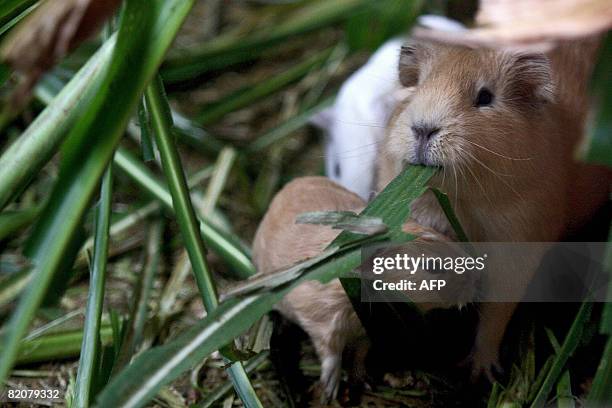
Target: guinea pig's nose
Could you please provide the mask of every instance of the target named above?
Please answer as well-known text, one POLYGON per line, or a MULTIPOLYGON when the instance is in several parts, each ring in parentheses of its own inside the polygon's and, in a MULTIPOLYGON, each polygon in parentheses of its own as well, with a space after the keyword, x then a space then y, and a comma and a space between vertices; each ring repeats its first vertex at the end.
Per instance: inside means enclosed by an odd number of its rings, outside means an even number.
POLYGON ((417 139, 429 139, 436 135, 440 130, 440 128, 428 125, 420 124, 411 126, 412 131, 417 139))

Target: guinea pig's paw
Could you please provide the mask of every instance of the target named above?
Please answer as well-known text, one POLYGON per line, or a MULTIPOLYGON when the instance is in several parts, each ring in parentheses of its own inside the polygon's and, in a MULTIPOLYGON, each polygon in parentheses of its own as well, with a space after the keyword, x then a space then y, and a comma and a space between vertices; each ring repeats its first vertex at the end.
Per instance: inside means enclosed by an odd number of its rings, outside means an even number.
POLYGON ((324 405, 328 404, 337 397, 340 383, 341 371, 341 358, 336 356, 326 356, 322 362, 322 370, 320 380, 322 388, 321 399, 321 404, 324 405))
POLYGON ((346 387, 341 387, 340 396, 338 399, 342 406, 359 406, 362 400, 364 392, 369 391, 373 391, 374 387, 370 384, 374 384, 373 380, 368 377, 364 378, 365 379, 356 380, 349 378, 349 380, 346 384, 346 387))
POLYGON ((488 350, 483 348, 477 348, 468 356, 467 360, 471 365, 471 378, 472 382, 476 382, 484 375, 489 382, 494 383, 496 380, 496 376, 503 375, 503 370, 499 362, 498 350, 492 349, 488 350))

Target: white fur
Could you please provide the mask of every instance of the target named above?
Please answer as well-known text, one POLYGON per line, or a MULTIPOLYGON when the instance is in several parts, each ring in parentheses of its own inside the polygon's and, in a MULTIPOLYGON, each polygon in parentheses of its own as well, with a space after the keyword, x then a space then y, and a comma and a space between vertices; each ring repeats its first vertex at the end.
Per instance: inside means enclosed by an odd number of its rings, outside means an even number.
POLYGON ((328 133, 325 151, 326 175, 344 187, 354 192, 364 199, 368 200, 373 190, 376 157, 378 150, 378 144, 382 141, 388 119, 397 102, 395 92, 400 89, 397 71, 400 49, 404 41, 398 37, 387 42, 376 51, 366 64, 351 76, 343 85, 333 106, 314 117, 312 122, 328 133))
POLYGON ((443 16, 435 15, 423 15, 418 18, 419 25, 426 27, 426 28, 450 32, 460 32, 468 30, 464 25, 457 21, 448 18, 443 16))

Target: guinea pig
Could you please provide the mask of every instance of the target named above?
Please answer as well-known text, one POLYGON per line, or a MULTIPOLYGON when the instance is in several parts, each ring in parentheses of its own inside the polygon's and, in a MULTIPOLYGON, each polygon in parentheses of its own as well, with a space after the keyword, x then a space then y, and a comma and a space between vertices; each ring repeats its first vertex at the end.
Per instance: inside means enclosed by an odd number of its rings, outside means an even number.
POLYGON ((348 78, 343 84, 333 105, 317 114, 311 119, 311 123, 321 128, 326 133, 325 152, 325 172, 328 177, 367 201, 374 190, 374 177, 378 147, 384 138, 385 126, 396 104, 394 92, 401 88, 396 76, 400 49, 405 40, 396 38, 386 42, 371 56, 367 63, 348 78))
MULTIPOLYGON (((324 177, 303 177, 290 182, 275 196, 256 233, 253 248, 253 259, 259 274, 263 274, 289 267, 303 260, 320 254, 341 231, 326 226, 295 223, 296 217, 301 213, 315 211, 361 211, 365 206, 365 202, 355 194, 324 177)), ((369 346, 365 331, 338 279, 329 282, 307 281, 292 290, 274 307, 284 316, 299 325, 311 337, 322 366, 320 381, 323 388, 322 399, 328 401, 336 397, 340 381, 343 350, 350 350, 352 359, 349 363, 349 383, 362 383, 365 376, 365 359, 369 346)), ((459 306, 470 302, 474 299, 476 292, 474 279, 464 276, 460 277, 452 273, 447 278, 447 285, 441 293, 425 291, 407 294, 423 312, 433 308, 459 306)), ((448 238, 428 228, 409 222, 402 229, 418 237, 415 242, 449 242, 448 238)), ((420 279, 439 279, 441 275, 421 270, 415 275, 420 279)))
MULTIPOLYGON (((411 96, 401 103, 392 116, 379 159, 378 182, 380 190, 408 164, 420 164, 438 167, 442 170, 432 178, 431 185, 447 192, 469 238, 474 241, 509 242, 557 241, 576 223, 586 219, 608 198, 610 183, 609 172, 601 168, 576 163, 573 156, 574 150, 583 133, 587 96, 587 83, 595 60, 598 40, 588 39, 577 43, 562 45, 547 54, 478 49, 427 42, 412 42, 402 48, 399 65, 399 80, 403 86, 412 89, 411 96)), ((482 305, 480 322, 472 356, 474 376, 484 373, 491 378, 492 369, 498 367, 498 352, 505 330, 516 304, 490 302, 482 305)), ((512 279, 511 288, 492 276, 484 277, 484 290, 492 297, 503 291, 509 291, 519 300, 540 261, 538 254, 524 259, 490 261, 490 270, 512 279)), ((432 194, 426 194, 412 203, 411 215, 414 222, 450 236, 454 233, 432 194)))

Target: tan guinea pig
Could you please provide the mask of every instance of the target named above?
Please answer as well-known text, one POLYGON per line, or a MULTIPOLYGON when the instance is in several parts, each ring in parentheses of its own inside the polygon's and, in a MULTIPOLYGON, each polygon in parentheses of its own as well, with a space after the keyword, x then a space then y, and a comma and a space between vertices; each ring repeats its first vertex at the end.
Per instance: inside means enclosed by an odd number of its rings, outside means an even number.
MULTIPOLYGON (((575 163, 574 150, 583 133, 587 96, 587 83, 595 60, 598 41, 589 39, 576 43, 565 44, 546 54, 477 49, 417 41, 402 48, 399 67, 399 79, 404 86, 413 89, 411 95, 402 103, 391 118, 379 162, 379 190, 408 164, 422 164, 441 167, 442 171, 432 179, 431 184, 447 192, 470 239, 474 241, 517 241, 522 242, 555 241, 592 215, 595 209, 607 200, 610 189, 610 174, 606 169, 575 163)), ((491 377, 492 368, 498 365, 498 349, 516 304, 484 303, 473 353, 474 375, 484 373, 491 377)), ((491 296, 509 290, 514 298, 519 299, 540 261, 537 255, 505 263, 500 260, 497 270, 490 264, 488 269, 512 279, 512 288, 504 287, 493 276, 485 277, 485 291, 491 296)), ((452 230, 432 194, 427 194, 412 203, 412 217, 419 224, 451 236, 452 230)))
MULTIPOLYGON (((325 226, 301 224, 296 224, 295 219, 301 213, 315 211, 338 211, 342 210, 360 212, 365 206, 365 202, 355 194, 324 177, 303 177, 290 182, 275 196, 256 233, 253 248, 253 258, 258 271, 263 274, 286 268, 298 262, 320 254, 340 232, 325 226)), ((351 348, 353 359, 349 364, 349 381, 356 383, 363 381, 365 376, 364 364, 369 345, 365 332, 338 279, 325 284, 315 281, 305 282, 290 292, 276 307, 279 312, 305 330, 313 342, 322 365, 320 380, 323 387, 322 399, 328 401, 336 397, 340 380, 343 350, 347 347, 351 348)), ((425 311, 435 307, 452 307, 473 301, 476 292, 474 279, 451 274, 447 279, 447 286, 441 293, 425 292, 418 295, 418 299, 411 295, 412 299, 419 302, 419 307, 425 311), (449 303, 440 303, 440 297, 444 298, 449 303)), ((403 230, 418 236, 420 241, 437 242, 448 242, 448 238, 427 228, 423 228, 414 223, 407 223, 403 230)), ((441 276, 428 273, 416 273, 419 278, 437 279, 441 276)))

